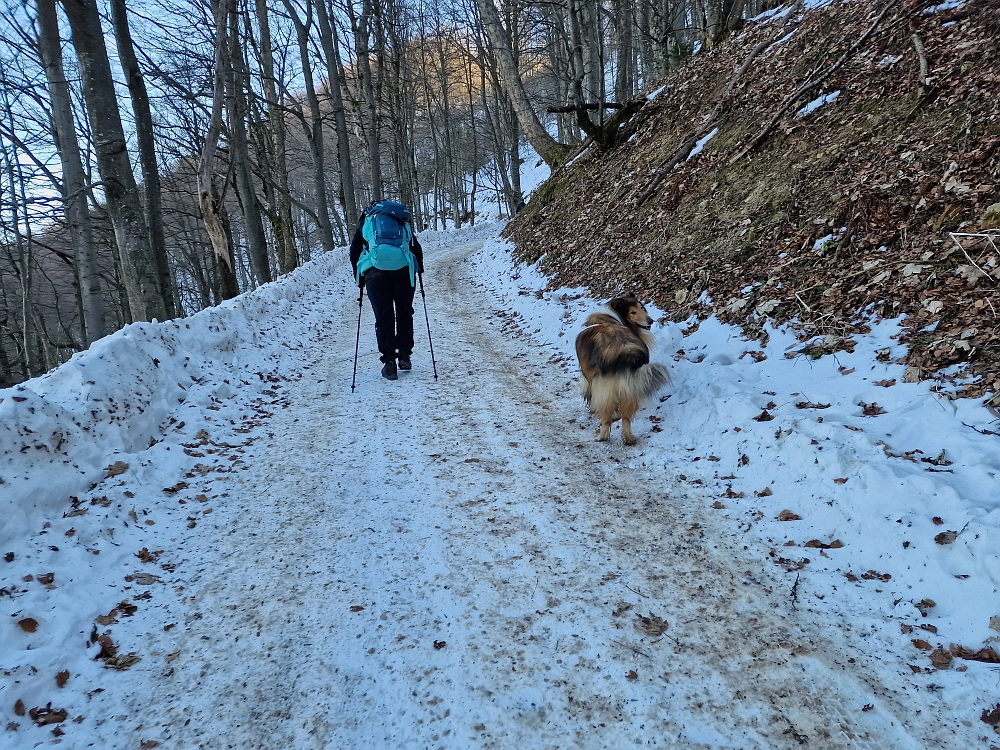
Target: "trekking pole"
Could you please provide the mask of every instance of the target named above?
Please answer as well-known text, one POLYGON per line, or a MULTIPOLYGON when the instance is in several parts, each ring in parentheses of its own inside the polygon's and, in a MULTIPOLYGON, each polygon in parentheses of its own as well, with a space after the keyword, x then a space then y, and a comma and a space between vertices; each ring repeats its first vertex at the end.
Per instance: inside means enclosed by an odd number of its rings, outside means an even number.
POLYGON ((435 382, 438 380, 438 376, 436 368, 436 363, 434 358, 433 347, 430 330, 428 313, 427 312, 426 297, 422 281, 422 274, 418 274, 418 277, 420 285, 420 292, 423 300, 423 304, 425 312, 425 319, 427 326, 428 338, 435 382))
POLYGON ((356 343, 356 350, 355 355, 351 389, 353 394, 355 390, 357 362, 358 358, 360 335, 361 318, 363 309, 363 295, 364 287, 361 285, 359 292, 359 310, 358 325, 356 343))

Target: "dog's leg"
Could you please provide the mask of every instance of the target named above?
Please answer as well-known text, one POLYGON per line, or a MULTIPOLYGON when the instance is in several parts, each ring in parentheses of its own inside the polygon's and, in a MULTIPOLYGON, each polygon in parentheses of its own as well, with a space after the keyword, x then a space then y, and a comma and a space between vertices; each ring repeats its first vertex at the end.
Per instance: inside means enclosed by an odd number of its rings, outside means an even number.
POLYGON ((628 446, 635 445, 637 441, 631 430, 631 417, 622 415, 622 431, 623 443, 628 446))
POLYGON ((608 441, 610 437, 610 433, 612 425, 612 420, 610 415, 601 415, 601 426, 598 441, 608 441))

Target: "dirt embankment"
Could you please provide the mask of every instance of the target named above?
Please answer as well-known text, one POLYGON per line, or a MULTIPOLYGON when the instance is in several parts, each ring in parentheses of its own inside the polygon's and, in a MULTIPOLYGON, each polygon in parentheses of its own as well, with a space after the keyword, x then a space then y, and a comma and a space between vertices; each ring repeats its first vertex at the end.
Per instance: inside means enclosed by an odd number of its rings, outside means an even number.
POLYGON ((851 346, 850 333, 862 332, 871 318, 905 316, 908 377, 928 377, 949 365, 966 362, 975 379, 964 381, 967 397, 1000 392, 1000 63, 1000 3, 972 0, 952 9, 903 0, 874 24, 885 3, 837 3, 806 13, 753 22, 726 44, 696 57, 665 80, 665 87, 619 134, 618 145, 603 152, 592 146, 551 177, 507 230, 525 261, 539 260, 557 284, 586 285, 604 296, 631 289, 683 319, 693 312, 743 324, 750 336, 766 335, 765 320, 797 320, 804 339, 815 340, 813 355, 851 346), (742 154, 793 93, 846 54, 846 62, 797 100, 751 152, 742 154), (719 127, 701 152, 681 161, 653 188, 656 176, 694 136, 709 133, 719 127), (727 93, 727 85, 755 47, 759 54, 727 93))

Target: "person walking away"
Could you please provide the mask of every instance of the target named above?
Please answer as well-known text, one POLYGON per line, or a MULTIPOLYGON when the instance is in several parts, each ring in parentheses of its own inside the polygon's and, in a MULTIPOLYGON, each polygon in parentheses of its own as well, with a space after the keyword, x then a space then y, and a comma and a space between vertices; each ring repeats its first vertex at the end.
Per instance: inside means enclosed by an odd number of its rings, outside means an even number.
POLYGON ((423 255, 421 246, 412 229, 410 211, 401 203, 383 200, 372 202, 361 215, 350 248, 350 257, 356 283, 364 290, 366 286, 375 317, 376 339, 383 367, 381 373, 384 378, 395 381, 398 377, 397 370, 411 371, 411 357, 414 344, 413 323, 413 302, 416 284, 416 274, 423 274, 423 255))

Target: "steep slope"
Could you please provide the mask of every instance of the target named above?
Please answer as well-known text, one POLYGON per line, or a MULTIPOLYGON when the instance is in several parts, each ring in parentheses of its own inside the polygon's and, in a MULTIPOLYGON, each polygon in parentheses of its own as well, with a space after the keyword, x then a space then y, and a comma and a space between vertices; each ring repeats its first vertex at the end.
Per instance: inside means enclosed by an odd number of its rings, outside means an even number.
POLYGON ((765 320, 798 321, 803 339, 816 337, 813 356, 852 346, 851 332, 864 332, 872 318, 906 316, 902 340, 908 344, 909 379, 923 378, 948 365, 966 362, 977 379, 959 383, 958 392, 971 397, 1000 391, 1000 350, 996 331, 1000 246, 1000 196, 1000 97, 996 96, 1000 72, 1000 5, 986 2, 862 3, 818 1, 802 15, 788 7, 759 17, 725 45, 696 57, 669 77, 608 151, 587 148, 539 189, 508 231, 524 261, 538 261, 556 284, 584 285, 605 296, 630 288, 682 319, 695 312, 742 324, 749 335, 766 337, 765 320), (734 73, 751 57, 749 69, 733 83, 734 73), (821 74, 843 58, 844 63, 825 78, 821 74), (681 144, 699 144, 688 157, 681 144), (809 80, 820 83, 793 96, 809 80))

